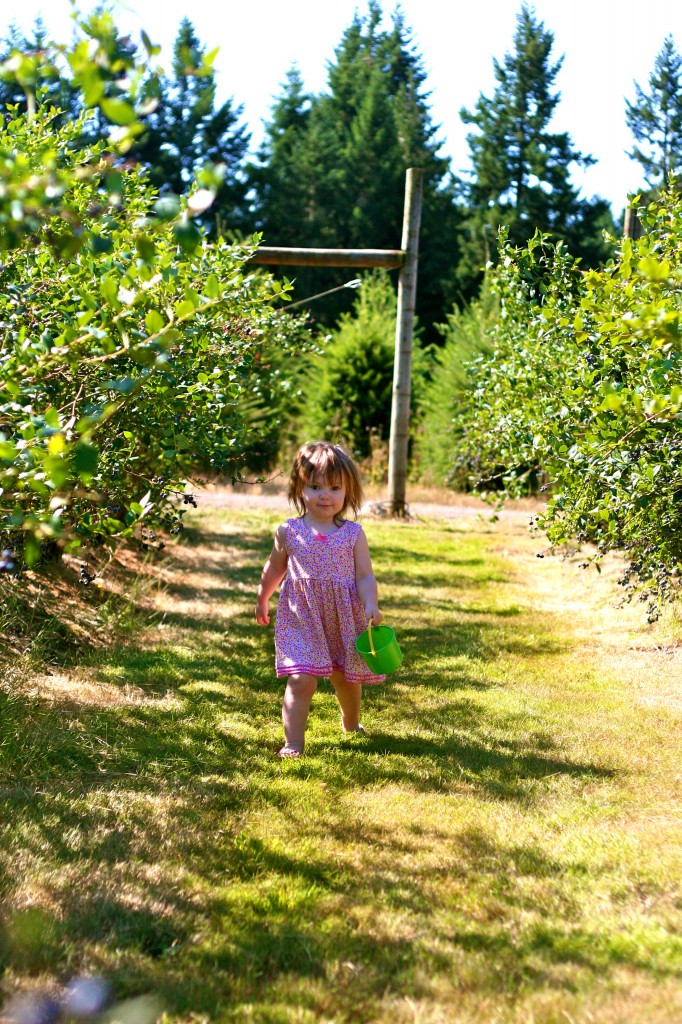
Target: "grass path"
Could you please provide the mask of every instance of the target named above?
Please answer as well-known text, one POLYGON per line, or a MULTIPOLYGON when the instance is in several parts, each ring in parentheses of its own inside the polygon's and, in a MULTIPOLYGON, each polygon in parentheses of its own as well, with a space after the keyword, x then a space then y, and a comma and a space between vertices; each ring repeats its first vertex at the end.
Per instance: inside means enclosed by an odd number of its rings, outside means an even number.
POLYGON ((386 620, 395 626, 406 661, 391 683, 366 692, 363 717, 368 737, 342 737, 332 691, 324 684, 314 700, 306 758, 279 764, 281 690, 272 668, 272 634, 252 622, 253 591, 278 518, 270 511, 208 509, 148 594, 157 618, 106 658, 100 654, 0 694, 3 729, 0 745, 0 891, 5 909, 4 989, 86 970, 105 974, 119 998, 154 992, 172 1021, 349 1022, 520 1024, 674 1024, 682 1021, 681 783, 682 649, 670 643, 672 624, 652 632, 630 611, 614 612, 612 581, 585 575, 571 562, 535 558, 538 547, 513 520, 492 525, 475 519, 367 525, 386 620))

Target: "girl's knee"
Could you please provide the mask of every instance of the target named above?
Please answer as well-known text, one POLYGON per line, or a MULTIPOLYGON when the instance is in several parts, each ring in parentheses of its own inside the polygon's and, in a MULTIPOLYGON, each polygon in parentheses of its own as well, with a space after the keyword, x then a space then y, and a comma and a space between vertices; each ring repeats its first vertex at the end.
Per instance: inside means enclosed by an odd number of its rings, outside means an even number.
POLYGON ((306 674, 297 674, 293 675, 289 675, 287 679, 287 686, 294 695, 298 696, 312 696, 315 692, 317 688, 318 682, 316 677, 306 674))

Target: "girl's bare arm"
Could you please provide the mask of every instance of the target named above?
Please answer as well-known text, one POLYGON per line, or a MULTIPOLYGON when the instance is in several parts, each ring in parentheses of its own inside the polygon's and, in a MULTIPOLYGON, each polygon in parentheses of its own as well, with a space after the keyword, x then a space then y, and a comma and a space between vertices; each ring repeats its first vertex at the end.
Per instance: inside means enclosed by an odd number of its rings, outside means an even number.
POLYGON ((266 626, 270 623, 269 602, 271 596, 286 574, 288 558, 285 547, 285 535, 286 527, 283 523, 276 532, 272 550, 264 566, 257 594, 257 601, 255 611, 256 620, 259 625, 266 626))
POLYGON ((367 618, 372 620, 372 625, 379 625, 382 619, 382 615, 379 609, 378 600, 378 587, 373 571, 367 538, 363 530, 361 529, 354 546, 356 586, 360 599, 363 604, 367 618))

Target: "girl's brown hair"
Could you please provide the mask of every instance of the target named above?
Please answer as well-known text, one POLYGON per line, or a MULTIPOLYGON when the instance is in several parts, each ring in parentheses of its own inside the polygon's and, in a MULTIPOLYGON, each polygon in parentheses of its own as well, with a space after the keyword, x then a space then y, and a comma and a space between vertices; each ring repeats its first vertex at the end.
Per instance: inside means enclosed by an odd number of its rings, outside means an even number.
POLYGON ((355 519, 362 504, 362 487, 358 468, 349 452, 343 446, 322 441, 315 441, 303 445, 296 454, 289 482, 288 498, 302 517, 306 510, 303 498, 303 490, 317 476, 329 482, 343 481, 345 488, 345 500, 342 508, 335 518, 342 519, 348 507, 352 509, 355 519))

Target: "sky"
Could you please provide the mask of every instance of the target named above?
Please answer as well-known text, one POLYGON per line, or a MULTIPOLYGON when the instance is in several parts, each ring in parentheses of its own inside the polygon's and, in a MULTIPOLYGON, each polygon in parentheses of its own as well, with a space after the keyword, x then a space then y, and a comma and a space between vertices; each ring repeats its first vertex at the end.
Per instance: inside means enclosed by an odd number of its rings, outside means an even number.
MULTIPOLYGON (((565 58, 555 84, 561 95, 551 129, 569 133, 576 149, 597 159, 596 165, 584 171, 574 167, 573 180, 585 197, 600 196, 610 201, 615 215, 619 217, 629 193, 643 185, 638 165, 625 155, 634 142, 625 122, 625 99, 634 100, 636 81, 648 92, 648 80, 665 37, 672 34, 678 50, 682 50, 682 3, 678 0, 655 0, 646 5, 634 0, 534 0, 535 14, 554 35, 553 60, 565 58)), ((328 64, 356 9, 363 15, 367 0, 189 0, 120 0, 116 8, 117 24, 138 39, 141 28, 163 49, 159 62, 168 63, 181 18, 189 17, 206 49, 221 48, 215 64, 219 101, 229 97, 243 107, 242 121, 252 133, 252 150, 256 150, 274 98, 280 94, 287 70, 296 63, 308 92, 317 94, 326 90, 328 64)), ((520 0, 402 0, 400 7, 426 71, 430 109, 442 145, 441 154, 450 157, 453 171, 460 174, 469 168, 468 130, 458 115, 462 107, 473 109, 480 93, 490 96, 494 90, 493 57, 501 61, 511 49, 520 0)), ((51 35, 63 42, 72 34, 69 0, 0 0, 0 27, 14 23, 26 31, 41 14, 51 35)), ((90 0, 79 0, 77 8, 85 13, 96 5, 90 0)), ((395 0, 383 0, 387 17, 395 8, 395 0)))

